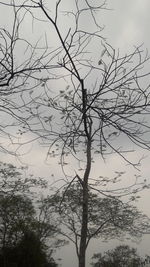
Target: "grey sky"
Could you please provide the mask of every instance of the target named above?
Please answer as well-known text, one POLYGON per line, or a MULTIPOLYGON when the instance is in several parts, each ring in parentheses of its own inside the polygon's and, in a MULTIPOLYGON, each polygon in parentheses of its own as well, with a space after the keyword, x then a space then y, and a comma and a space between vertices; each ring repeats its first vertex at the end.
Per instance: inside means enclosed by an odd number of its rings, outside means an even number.
POLYGON ((122 48, 126 50, 130 48, 130 50, 133 45, 138 45, 144 42, 146 47, 149 47, 150 43, 149 34, 148 36, 149 22, 149 18, 150 2, 147 0, 142 1, 140 0, 136 1, 134 0, 130 1, 130 0, 125 1, 113 0, 114 1, 109 1, 109 5, 113 8, 113 11, 111 11, 106 19, 106 32, 108 33, 108 37, 113 43, 115 47, 118 47, 122 49, 122 48))
MULTIPOLYGON (((114 10, 101 12, 99 20, 106 26, 102 33, 113 46, 127 53, 131 51, 134 45, 139 45, 144 42, 144 48, 150 48, 150 38, 149 29, 150 19, 149 15, 150 9, 150 0, 108 0, 108 6, 114 10)), ((44 161, 46 157, 46 148, 42 148, 37 144, 33 144, 24 149, 28 154, 21 158, 22 162, 29 164, 31 172, 37 175, 45 176, 49 178, 53 172, 57 178, 61 175, 61 170, 60 166, 58 167, 56 159, 51 159, 46 165, 44 161)), ((128 181, 128 178, 134 176, 136 171, 127 165, 116 155, 110 155, 107 159, 105 164, 101 159, 97 158, 93 170, 93 174, 98 176, 100 171, 104 175, 110 175, 117 170, 121 170, 123 169, 127 171, 126 178, 128 181)), ((29 30, 31 19, 25 21, 23 27, 23 34, 29 35, 31 39, 33 34, 34 33, 37 38, 42 36, 42 31, 49 33, 50 30, 48 24, 44 31, 43 27, 44 23, 38 23, 33 25, 33 33, 31 29, 29 33, 29 30)), ((58 257, 64 257, 62 267, 77 267, 74 259, 73 248, 68 246, 57 252, 58 257)), ((106 245, 98 241, 93 241, 89 249, 88 256, 91 256, 93 252, 99 251, 98 247, 103 250, 112 246, 113 242, 107 243, 106 245)), ((149 197, 149 192, 144 192, 141 200, 139 200, 138 207, 146 212, 150 216, 148 195, 149 197)), ((6 7, 0 9, 0 22, 6 27, 10 22, 10 12, 6 7)), ((147 157, 143 162, 141 169, 141 175, 149 180, 149 173, 150 169, 149 167, 150 155, 147 155, 147 157)), ((142 242, 138 245, 143 253, 150 253, 148 245, 148 237, 145 237, 142 242)), ((10 156, 1 155, 1 160, 11 162, 15 164, 21 164, 10 156)), ((135 153, 128 156, 132 158, 139 158, 143 153, 140 149, 135 153)), ((72 0, 65 1, 66 8, 70 8, 72 0)), ((51 43, 51 36, 47 38, 51 43)), ((52 44, 56 42, 56 40, 52 40, 52 44)), ((68 172, 72 170, 69 166, 68 172)), ((49 1, 47 1, 47 6, 49 5, 49 1)), ((87 18, 86 24, 89 23, 87 18)), ((90 265, 86 266, 90 267, 90 265)))

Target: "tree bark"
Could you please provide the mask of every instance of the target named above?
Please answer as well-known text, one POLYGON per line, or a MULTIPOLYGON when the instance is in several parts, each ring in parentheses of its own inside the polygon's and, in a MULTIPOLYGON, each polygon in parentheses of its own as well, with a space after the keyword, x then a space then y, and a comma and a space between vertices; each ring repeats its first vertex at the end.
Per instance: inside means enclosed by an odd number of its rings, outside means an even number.
POLYGON ((83 192, 82 199, 83 203, 82 208, 82 220, 81 231, 81 235, 79 251, 79 267, 85 267, 86 265, 86 260, 85 262, 86 256, 87 240, 88 222, 88 180, 91 168, 91 133, 89 133, 89 135, 87 139, 87 148, 86 152, 87 160, 86 167, 84 175, 83 184, 83 192))
POLYGON ((88 187, 87 182, 84 186, 83 184, 83 200, 82 215, 82 219, 81 236, 80 242, 79 255, 79 267, 85 267, 86 250, 87 231, 88 219, 88 187))

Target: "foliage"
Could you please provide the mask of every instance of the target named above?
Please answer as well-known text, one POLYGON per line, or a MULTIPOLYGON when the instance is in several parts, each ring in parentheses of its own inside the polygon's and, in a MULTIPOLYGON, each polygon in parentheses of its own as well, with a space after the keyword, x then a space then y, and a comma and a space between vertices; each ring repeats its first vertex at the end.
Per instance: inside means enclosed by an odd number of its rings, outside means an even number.
POLYGON ((14 196, 1 196, 0 199, 0 246, 4 247, 10 245, 15 245, 18 241, 27 228, 31 228, 34 221, 35 212, 34 208, 30 199, 24 197, 18 196, 12 195, 14 196))
POLYGON ((56 226, 52 225, 53 219, 46 220, 46 217, 43 218, 40 208, 38 209, 36 192, 39 188, 38 187, 40 186, 45 188, 46 184, 42 179, 36 179, 31 176, 27 178, 23 176, 25 175, 23 168, 22 172, 14 166, 10 164, 2 164, 1 162, 0 169, 0 192, 1 190, 0 197, 0 253, 1 261, 4 267, 9 266, 14 263, 16 267, 17 266, 28 266, 26 267, 34 266, 36 267, 51 266, 49 267, 56 266, 54 261, 52 261, 51 255, 53 251, 55 246, 52 240, 54 238, 56 231, 56 226), (34 191, 31 190, 34 186, 34 191), (35 198, 32 200, 31 196, 35 198))
POLYGON ((19 266, 26 267, 54 267, 58 265, 53 261, 52 257, 49 261, 47 258, 47 256, 43 247, 43 245, 38 237, 37 237, 35 233, 30 231, 31 232, 25 232, 20 241, 14 246, 12 246, 9 244, 3 249, 0 250, 0 262, 2 267, 8 267, 12 266, 19 267, 19 266))
POLYGON ((11 164, 0 162, 0 195, 5 196, 21 195, 21 196, 25 195, 26 196, 34 196, 34 190, 33 190, 35 187, 43 189, 46 188, 47 184, 47 183, 44 179, 40 178, 36 178, 29 174, 28 175, 27 168, 28 167, 22 167, 18 168, 12 164, 11 164))
POLYGON ((147 255, 144 259, 137 254, 137 249, 133 248, 131 248, 127 245, 122 245, 118 246, 114 249, 106 251, 103 255, 101 253, 93 254, 95 255, 91 258, 97 261, 91 265, 94 267, 100 267, 98 266, 105 267, 137 267, 144 266, 142 265, 147 258, 147 255))
MULTIPOLYGON (((92 238, 100 238, 104 240, 107 240, 115 238, 121 239, 121 238, 130 236, 132 238, 137 238, 141 237, 144 233, 148 232, 150 228, 150 221, 148 217, 140 212, 137 208, 127 203, 123 203, 120 198, 112 197, 100 197, 91 190, 89 190, 88 195, 89 202, 88 203, 88 229, 86 245, 87 246, 92 238)), ((45 205, 50 214, 55 214, 56 218, 56 224, 61 225, 60 233, 75 244, 78 256, 79 252, 79 248, 81 231, 82 217, 82 184, 78 182, 76 183, 72 183, 68 188, 66 187, 61 191, 45 199, 45 205)))

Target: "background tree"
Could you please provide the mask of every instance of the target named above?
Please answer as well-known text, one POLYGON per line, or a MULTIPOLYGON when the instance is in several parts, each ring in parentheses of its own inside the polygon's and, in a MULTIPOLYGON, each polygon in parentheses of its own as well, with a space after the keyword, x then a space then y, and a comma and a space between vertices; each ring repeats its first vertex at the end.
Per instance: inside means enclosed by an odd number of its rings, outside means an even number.
POLYGON ((0 251, 0 262, 2 267, 16 266, 31 267, 31 266, 36 267, 53 267, 57 266, 57 265, 53 259, 53 258, 48 259, 45 250, 44 246, 41 242, 38 236, 36 236, 35 232, 27 231, 26 231, 17 244, 13 246, 9 244, 5 247, 5 251, 4 249, 0 251))
POLYGON ((106 251, 103 255, 100 253, 94 254, 93 259, 95 260, 96 258, 96 263, 92 263, 92 266, 97 267, 101 266, 102 267, 132 267, 143 266, 144 262, 147 257, 143 258, 141 257, 137 254, 137 250, 135 248, 131 248, 127 245, 121 245, 119 246, 118 246, 114 249, 106 251))
POLYGON ((4 247, 10 245, 14 246, 13 245, 17 244, 23 234, 26 230, 26 229, 31 228, 32 223, 34 220, 35 211, 31 201, 30 199, 24 197, 16 196, 11 197, 7 196, 9 197, 1 197, 0 202, 0 227, 1 231, 0 238, 1 242, 1 247, 4 247))
MULTIPOLYGON (((93 238, 100 238, 104 240, 116 239, 116 238, 120 239, 128 237, 135 239, 140 238, 144 234, 150 232, 150 219, 145 215, 140 212, 137 208, 130 204, 124 203, 118 198, 110 196, 111 197, 101 197, 90 190, 88 192, 88 224, 86 246, 86 250, 89 243, 93 238)), ((82 185, 78 182, 76 183, 72 183, 69 187, 66 187, 61 191, 56 194, 47 197, 43 202, 43 208, 47 210, 46 214, 54 214, 53 216, 56 220, 55 224, 58 224, 59 226, 58 232, 74 244, 76 249, 77 256, 79 257, 80 240, 81 236, 82 212, 82 185)))
MULTIPOLYGON (((43 219, 40 209, 38 209, 37 200, 37 192, 40 187, 46 187, 46 182, 41 179, 36 179, 31 176, 27 177, 26 178, 23 167, 22 171, 10 164, 5 164, 1 163, 0 174, 0 247, 0 259, 2 267, 6 267, 15 264, 14 266, 40 266, 42 267, 49 263, 49 266, 56 266, 54 261, 52 259, 52 254, 57 243, 52 241, 56 233, 56 226, 53 225, 53 219, 51 214, 51 220, 43 219)), ((58 244, 62 246, 62 243, 58 244)))
MULTIPOLYGON (((126 162, 131 164, 136 168, 138 164, 129 160, 124 153, 127 148, 119 145, 123 137, 131 146, 131 143, 148 150, 150 146, 150 142, 148 137, 149 125, 147 120, 149 113, 149 73, 145 72, 144 66, 149 59, 148 54, 143 52, 141 47, 136 47, 134 51, 129 54, 122 55, 105 42, 101 35, 101 29, 98 18, 100 10, 106 9, 106 3, 102 1, 97 5, 91 4, 87 0, 80 2, 77 0, 72 1, 73 5, 73 9, 61 13, 61 8, 63 9, 64 0, 55 1, 48 11, 47 4, 42 1, 15 1, 6 3, 1 1, 5 5, 18 9, 26 10, 36 21, 36 16, 42 20, 47 21, 52 30, 55 35, 53 40, 58 40, 58 47, 54 41, 54 48, 49 51, 49 63, 51 66, 51 72, 46 80, 41 84, 42 89, 35 94, 28 94, 28 106, 26 109, 26 120, 23 126, 23 132, 31 131, 43 140, 49 147, 48 155, 61 155, 60 160, 63 170, 68 162, 72 163, 72 158, 77 159, 77 164, 80 162, 82 166, 82 172, 78 174, 78 170, 74 170, 74 163, 73 166, 72 175, 65 176, 67 182, 69 179, 82 181, 82 213, 79 252, 79 267, 85 267, 86 247, 88 236, 89 192, 89 184, 93 159, 97 152, 104 158, 106 154, 114 152, 121 156, 126 162), (66 24, 66 30, 62 29, 60 19, 62 14, 67 15, 66 18, 70 17, 71 22, 66 24), (97 43, 100 56, 93 54, 93 48, 97 43), (85 16, 92 25, 91 33, 85 22, 85 16)), ((22 134, 22 127, 20 131, 22 134)))

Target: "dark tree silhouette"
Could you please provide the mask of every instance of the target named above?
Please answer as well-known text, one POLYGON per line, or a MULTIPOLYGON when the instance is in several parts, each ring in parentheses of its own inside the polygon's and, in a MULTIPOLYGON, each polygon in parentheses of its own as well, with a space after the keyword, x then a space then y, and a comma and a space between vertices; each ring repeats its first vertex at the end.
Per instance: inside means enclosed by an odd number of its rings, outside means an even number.
POLYGON ((131 248, 127 245, 122 245, 118 246, 114 249, 106 251, 103 255, 99 253, 95 254, 94 253, 93 260, 96 260, 96 262, 91 264, 94 267, 135 267, 142 266, 146 265, 144 263, 147 258, 147 256, 143 257, 145 258, 139 256, 137 253, 137 249, 133 248, 131 248))
MULTIPOLYGON (((88 224, 86 244, 86 248, 87 248, 91 239, 95 238, 99 238, 103 240, 107 241, 111 239, 121 239, 127 237, 129 237, 135 241, 139 238, 144 234, 150 232, 150 219, 136 208, 136 207, 132 205, 127 203, 123 203, 119 198, 113 197, 99 197, 99 194, 96 194, 89 190, 88 195, 89 202, 88 203, 89 207, 88 212, 88 224)), ((80 240, 81 236, 82 214, 82 186, 79 182, 77 183, 72 183, 69 188, 65 187, 62 191, 56 194, 49 196, 43 200, 43 209, 46 209, 46 214, 54 214, 53 216, 55 219, 55 224, 59 226, 58 233, 65 237, 75 245, 76 251, 77 256, 79 257, 80 240)))
POLYGON ((57 265, 53 259, 48 260, 43 245, 38 237, 34 232, 28 231, 29 232, 25 232, 20 241, 16 246, 9 246, 7 245, 4 249, 0 251, 0 261, 1 267, 11 267, 9 266, 17 267, 21 267, 19 266, 26 267, 56 267, 57 265))
MULTIPOLYGON (((28 267, 50 267, 57 266, 52 257, 52 254, 56 245, 52 240, 56 234, 56 226, 52 224, 53 221, 52 214, 50 219, 43 218, 42 213, 36 202, 37 202, 37 195, 35 191, 42 187, 46 188, 46 183, 42 178, 37 179, 30 175, 26 176, 24 172, 24 168, 20 169, 10 164, 5 164, 1 162, 0 165, 0 266, 5 267, 21 267, 19 266, 28 267), (34 192, 32 191, 34 186, 34 192), (32 198, 34 195, 34 201, 32 198)), ((42 201, 38 198, 38 204, 42 201)), ((62 246, 62 243, 58 244, 62 246)))

